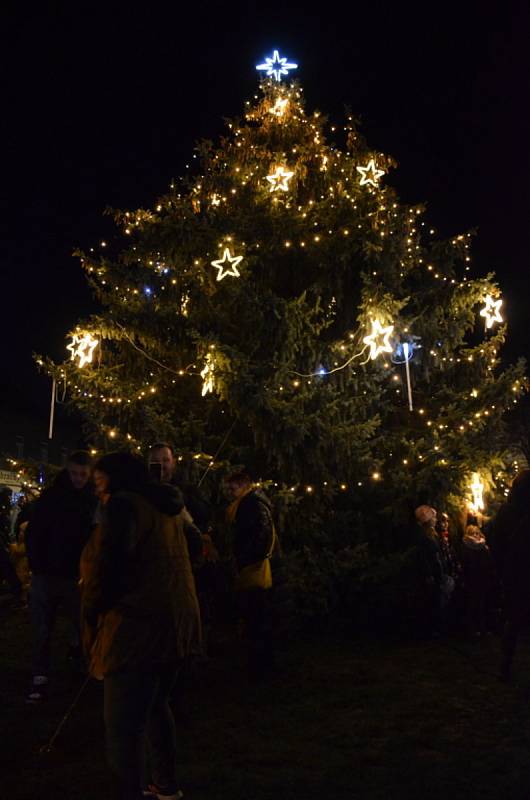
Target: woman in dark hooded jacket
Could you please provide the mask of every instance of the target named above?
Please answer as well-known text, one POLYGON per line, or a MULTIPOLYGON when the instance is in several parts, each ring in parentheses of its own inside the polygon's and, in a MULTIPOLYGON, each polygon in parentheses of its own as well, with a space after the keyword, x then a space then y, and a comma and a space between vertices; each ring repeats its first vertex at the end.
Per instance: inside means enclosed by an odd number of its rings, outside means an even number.
POLYGON ((176 741, 174 719, 168 702, 180 659, 200 650, 200 616, 182 518, 182 500, 172 487, 149 482, 147 469, 142 461, 127 453, 114 453, 103 457, 94 467, 94 479, 99 496, 105 499, 101 524, 97 526, 83 553, 81 562, 83 638, 92 676, 104 680, 104 712, 108 760, 117 780, 118 797, 122 800, 137 800, 146 788, 155 797, 177 800, 181 795, 176 786, 176 741), (148 745, 150 760, 148 776, 144 760, 144 742, 148 745))

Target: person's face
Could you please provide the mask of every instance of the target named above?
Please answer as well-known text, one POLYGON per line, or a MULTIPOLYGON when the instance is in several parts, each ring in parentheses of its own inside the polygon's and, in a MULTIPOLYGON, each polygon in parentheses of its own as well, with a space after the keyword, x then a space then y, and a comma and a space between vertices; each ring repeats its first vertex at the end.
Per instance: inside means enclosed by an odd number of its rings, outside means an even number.
POLYGON ((162 448, 158 448, 151 452, 149 456, 149 464, 154 463, 161 463, 161 482, 169 483, 172 479, 175 467, 175 460, 171 451, 167 446, 162 448))
POLYGON ((108 493, 109 484, 110 482, 109 478, 107 474, 101 471, 96 469, 93 475, 96 496, 102 501, 108 493))
POLYGON ((229 482, 225 482, 224 487, 224 491, 226 498, 232 501, 238 498, 242 493, 245 489, 247 485, 240 483, 231 481, 229 482))
POLYGON ((74 463, 69 463, 67 466, 67 470, 72 484, 75 489, 80 490, 86 486, 90 478, 91 470, 88 465, 81 465, 74 463))

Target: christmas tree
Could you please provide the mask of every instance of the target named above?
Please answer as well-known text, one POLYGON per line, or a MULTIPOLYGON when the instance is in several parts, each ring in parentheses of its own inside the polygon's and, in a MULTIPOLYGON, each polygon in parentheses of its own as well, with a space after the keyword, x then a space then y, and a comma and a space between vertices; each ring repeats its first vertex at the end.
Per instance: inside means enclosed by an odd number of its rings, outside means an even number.
POLYGON ((483 490, 492 490, 503 481, 508 440, 504 417, 525 389, 524 363, 502 369, 498 355, 506 334, 499 289, 492 275, 471 277, 470 232, 441 242, 424 220, 424 208, 400 202, 387 177, 396 162, 369 147, 351 113, 342 126, 332 126, 322 114, 305 110, 302 87, 289 76, 294 66, 276 52, 260 66, 260 94, 246 104, 242 117, 228 122, 228 133, 217 146, 206 140, 198 145, 193 168, 149 209, 114 213, 121 234, 97 254, 81 254, 82 263, 102 311, 79 324, 68 347, 72 358, 59 365, 46 361, 47 370, 66 385, 69 402, 82 412, 90 439, 98 451, 126 446, 143 453, 154 440, 172 441, 182 462, 214 474, 219 461, 246 465, 287 503, 289 529, 300 534, 323 525, 331 508, 358 508, 366 526, 386 527, 411 502, 458 504, 467 499, 479 509, 483 490))

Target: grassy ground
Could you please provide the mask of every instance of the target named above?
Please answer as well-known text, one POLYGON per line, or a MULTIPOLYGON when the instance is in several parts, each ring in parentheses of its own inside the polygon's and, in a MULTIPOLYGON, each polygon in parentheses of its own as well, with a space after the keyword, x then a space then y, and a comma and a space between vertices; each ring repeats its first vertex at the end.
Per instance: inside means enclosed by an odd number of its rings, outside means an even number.
MULTIPOLYGON (((527 641, 521 645, 514 684, 507 686, 497 681, 498 640, 492 636, 475 643, 450 640, 421 643, 378 641, 345 641, 331 635, 292 641, 280 656, 282 675, 269 684, 250 688, 243 678, 238 647, 227 641, 223 653, 200 667, 189 693, 191 724, 179 723, 181 779, 189 800, 309 800, 325 798, 351 800, 437 799, 526 800, 530 797, 530 653, 527 641)), ((28 611, 9 612, 0 603, 2 733, 0 751, 0 797, 4 800, 106 800, 110 798, 101 719, 102 685, 90 682, 51 753, 39 754, 74 697, 83 679, 70 673, 64 658, 64 632, 59 628, 54 656, 56 667, 50 700, 40 707, 26 706, 23 700, 28 681, 30 634, 28 611)))

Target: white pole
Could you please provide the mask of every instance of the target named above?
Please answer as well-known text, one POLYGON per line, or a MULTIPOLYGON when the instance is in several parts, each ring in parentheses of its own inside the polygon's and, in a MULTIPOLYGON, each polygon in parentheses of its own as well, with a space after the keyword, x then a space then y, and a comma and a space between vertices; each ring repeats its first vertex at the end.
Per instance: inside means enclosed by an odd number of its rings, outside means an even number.
POLYGON ((52 382, 52 388, 50 408, 49 428, 49 432, 48 437, 50 441, 53 437, 54 415, 55 404, 56 388, 56 381, 54 376, 52 382))
POLYGON ((412 392, 410 376, 409 357, 409 345, 407 342, 403 342, 403 351, 405 358, 405 365, 407 384, 409 406, 409 410, 413 412, 412 392))

